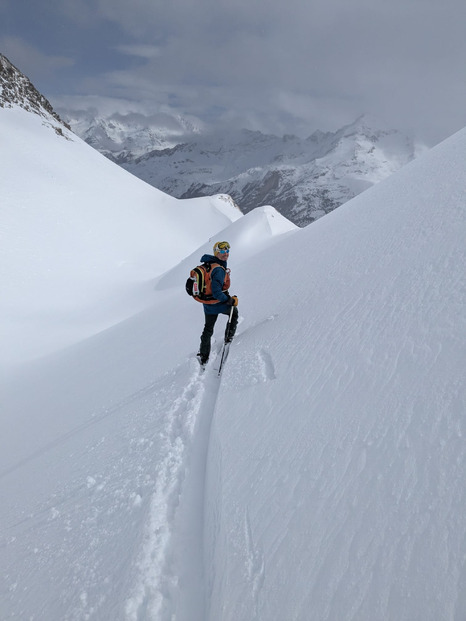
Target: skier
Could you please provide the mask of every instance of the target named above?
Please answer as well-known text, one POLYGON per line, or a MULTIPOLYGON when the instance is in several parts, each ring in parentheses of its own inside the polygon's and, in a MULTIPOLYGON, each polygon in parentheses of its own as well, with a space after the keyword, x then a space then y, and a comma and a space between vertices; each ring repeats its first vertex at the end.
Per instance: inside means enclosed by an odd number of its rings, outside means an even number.
POLYGON ((231 315, 231 321, 227 324, 225 332, 225 342, 228 343, 232 341, 235 333, 238 321, 238 300, 237 296, 230 296, 228 290, 230 283, 229 269, 227 269, 227 262, 229 255, 230 245, 227 241, 215 242, 213 249, 214 256, 208 254, 202 255, 201 262, 204 264, 210 264, 210 268, 209 272, 211 284, 211 293, 213 300, 203 303, 205 318, 205 323, 201 338, 199 352, 197 356, 201 365, 205 365, 209 358, 211 346, 211 338, 213 334, 215 324, 219 314, 229 315, 233 306, 233 311, 231 315))

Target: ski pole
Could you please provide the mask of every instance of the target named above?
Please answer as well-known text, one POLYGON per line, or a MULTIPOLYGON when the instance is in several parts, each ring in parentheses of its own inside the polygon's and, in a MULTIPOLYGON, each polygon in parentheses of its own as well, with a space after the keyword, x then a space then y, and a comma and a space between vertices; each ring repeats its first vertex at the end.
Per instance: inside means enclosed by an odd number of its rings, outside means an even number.
POLYGON ((229 332, 229 330, 232 318, 234 307, 232 306, 230 311, 229 318, 227 324, 227 328, 226 328, 224 341, 221 359, 219 367, 218 376, 220 376, 224 360, 227 342, 227 336, 226 336, 229 332))
POLYGON ((231 324, 234 307, 235 306, 231 306, 231 308, 228 321, 227 324, 227 329, 225 333, 225 343, 226 341, 226 336, 229 332, 230 326, 231 324))

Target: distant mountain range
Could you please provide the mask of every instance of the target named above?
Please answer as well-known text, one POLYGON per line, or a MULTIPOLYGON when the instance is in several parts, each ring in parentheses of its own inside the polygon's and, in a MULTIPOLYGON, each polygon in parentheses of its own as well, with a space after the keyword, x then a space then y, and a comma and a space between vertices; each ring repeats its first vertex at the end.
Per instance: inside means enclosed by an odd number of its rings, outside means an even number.
POLYGON ((269 204, 299 226, 304 226, 326 214, 405 165, 425 149, 409 137, 394 129, 384 128, 376 121, 364 116, 335 132, 316 131, 305 140, 289 134, 281 137, 248 130, 211 134, 203 132, 179 117, 156 127, 147 123, 141 115, 115 115, 104 117, 63 110, 62 114, 69 122, 74 131, 95 148, 133 174, 161 190, 178 198, 189 198, 223 193, 230 194, 244 214, 256 207, 269 204))
POLYGON ((110 159, 118 163, 136 159, 153 151, 172 148, 198 134, 200 130, 193 121, 179 115, 171 115, 167 113, 158 113, 148 116, 138 113, 114 113, 107 116, 99 113, 96 109, 80 110, 70 110, 65 108, 59 110, 68 121, 77 135, 110 159))
POLYGON ((166 114, 147 117, 140 114, 114 114, 100 117, 97 112, 66 110, 55 111, 49 102, 9 60, 0 54, 0 107, 7 107, 17 104, 40 115, 61 134, 63 126, 70 128, 93 147, 131 173, 155 187, 177 198, 190 198, 220 194, 229 194, 244 214, 262 205, 271 205, 287 218, 299 226, 304 226, 328 213, 399 169, 426 149, 395 129, 383 128, 380 123, 365 116, 335 132, 315 132, 305 139, 290 135, 283 136, 267 135, 257 131, 242 130, 211 134, 183 117, 166 114))

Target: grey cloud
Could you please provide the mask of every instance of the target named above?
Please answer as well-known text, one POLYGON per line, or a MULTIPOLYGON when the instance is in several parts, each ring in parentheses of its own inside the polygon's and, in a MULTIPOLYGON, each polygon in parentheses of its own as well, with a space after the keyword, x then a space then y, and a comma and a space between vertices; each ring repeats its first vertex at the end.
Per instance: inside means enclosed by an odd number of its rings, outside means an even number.
POLYGON ((78 93, 122 98, 149 107, 156 105, 170 106, 180 113, 193 115, 207 122, 237 124, 264 131, 309 134, 316 128, 333 130, 367 112, 384 118, 395 127, 416 132, 432 144, 466 124, 464 66, 466 58, 466 42, 463 31, 466 20, 466 3, 462 0, 313 0, 235 0, 132 0, 54 0, 57 13, 80 27, 92 29, 96 37, 112 24, 118 34, 114 48, 101 51, 112 60, 95 72, 89 65, 84 77, 78 76, 75 85, 78 93))
POLYGON ((0 51, 9 58, 11 62, 27 75, 32 75, 37 79, 49 78, 55 74, 58 69, 68 68, 73 66, 74 62, 72 58, 64 56, 49 55, 42 52, 36 47, 17 37, 4 36, 0 38, 0 51))

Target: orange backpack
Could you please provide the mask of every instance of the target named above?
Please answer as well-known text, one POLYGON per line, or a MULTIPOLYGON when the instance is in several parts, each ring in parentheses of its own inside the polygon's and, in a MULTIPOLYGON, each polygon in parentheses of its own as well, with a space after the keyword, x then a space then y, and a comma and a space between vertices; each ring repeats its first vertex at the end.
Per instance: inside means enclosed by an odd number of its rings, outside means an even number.
POLYGON ((204 304, 215 304, 219 302, 212 294, 211 271, 217 267, 221 267, 225 272, 225 276, 222 291, 225 292, 230 288, 230 270, 225 268, 217 263, 204 263, 191 270, 190 275, 186 282, 186 290, 188 295, 192 296, 195 300, 204 304))

